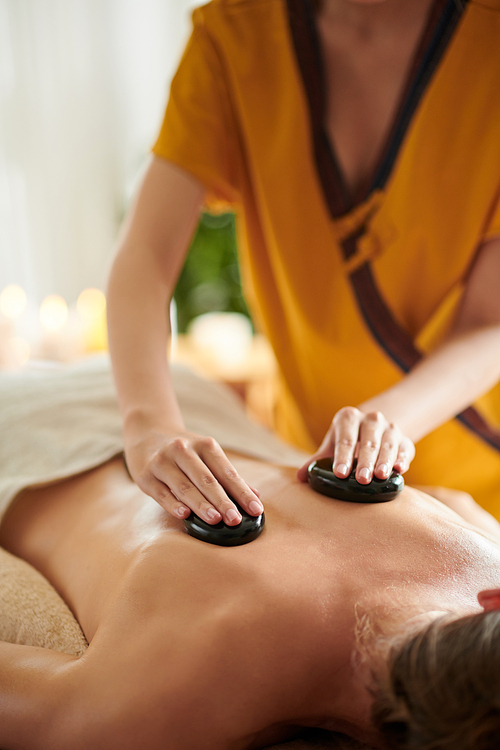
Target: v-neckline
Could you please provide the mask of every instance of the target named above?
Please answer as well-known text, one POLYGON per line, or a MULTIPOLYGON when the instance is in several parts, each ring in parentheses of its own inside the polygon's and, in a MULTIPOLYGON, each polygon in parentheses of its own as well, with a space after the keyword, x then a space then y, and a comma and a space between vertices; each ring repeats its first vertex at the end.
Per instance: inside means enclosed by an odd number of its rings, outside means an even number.
POLYGON ((348 187, 326 127, 327 95, 325 68, 312 0, 286 0, 291 34, 297 60, 302 77, 309 109, 316 165, 326 201, 333 219, 351 211, 366 200, 373 191, 383 189, 389 177, 414 114, 465 10, 467 0, 458 3, 454 0, 434 0, 412 62, 390 127, 374 167, 358 189, 351 193, 348 187))

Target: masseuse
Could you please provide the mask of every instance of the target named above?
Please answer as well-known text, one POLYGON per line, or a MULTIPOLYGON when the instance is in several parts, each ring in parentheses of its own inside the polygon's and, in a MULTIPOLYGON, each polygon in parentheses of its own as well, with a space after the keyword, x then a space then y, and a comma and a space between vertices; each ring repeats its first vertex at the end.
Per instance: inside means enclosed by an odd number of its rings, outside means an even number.
POLYGON ((500 518, 500 340, 500 50, 500 0, 323 0, 214 0, 194 13, 194 29, 173 84, 164 122, 145 178, 123 232, 109 282, 109 319, 112 360, 123 414, 127 464, 134 480, 172 514, 182 518, 194 510, 210 522, 238 523, 240 517, 223 489, 257 515, 263 506, 214 441, 186 432, 173 394, 165 354, 168 336, 168 305, 203 203, 223 200, 237 210, 241 266, 247 298, 258 324, 272 343, 279 365, 276 428, 283 437, 312 453, 335 456, 334 471, 341 478, 349 473, 356 448, 359 452, 357 478, 363 483, 409 467, 418 441, 418 453, 407 476, 413 483, 441 485, 469 491, 486 508, 500 518))

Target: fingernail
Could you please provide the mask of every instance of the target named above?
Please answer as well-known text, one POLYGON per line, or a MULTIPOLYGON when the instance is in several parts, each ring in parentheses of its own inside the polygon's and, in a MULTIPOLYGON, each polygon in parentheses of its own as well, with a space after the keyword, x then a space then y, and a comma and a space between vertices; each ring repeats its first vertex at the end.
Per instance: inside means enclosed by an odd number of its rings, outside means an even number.
POLYGON ((264 510, 262 504, 258 501, 254 500, 249 503, 249 510, 253 513, 257 514, 261 514, 264 510))
POLYGON ((339 474, 346 475, 348 471, 348 468, 346 464, 342 463, 340 463, 335 467, 335 471, 339 474))
POLYGON ((359 471, 358 475, 360 478, 367 479, 369 478, 370 474, 369 470, 367 468, 363 468, 359 471))
POLYGON ((388 474, 388 466, 385 464, 381 464, 378 468, 378 470, 379 472, 384 474, 384 475, 388 474))
POLYGON ((215 520, 219 521, 221 518, 221 514, 213 508, 209 508, 206 512, 207 517, 211 520, 215 521, 215 520))
POLYGON ((185 507, 176 507, 175 512, 179 517, 184 518, 190 513, 189 509, 185 507))
POLYGON ((231 523, 236 521, 241 522, 241 517, 237 511, 233 509, 230 509, 226 514, 226 519, 231 523))

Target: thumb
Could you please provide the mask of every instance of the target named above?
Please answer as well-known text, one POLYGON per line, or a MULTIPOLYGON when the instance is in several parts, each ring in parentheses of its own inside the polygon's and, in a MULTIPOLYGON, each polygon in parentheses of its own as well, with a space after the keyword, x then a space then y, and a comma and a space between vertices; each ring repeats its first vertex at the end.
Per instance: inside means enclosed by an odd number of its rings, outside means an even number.
POLYGON ((309 457, 305 463, 298 468, 296 476, 299 482, 306 482, 308 477, 308 468, 312 462, 321 459, 321 458, 332 457, 334 453, 334 446, 329 442, 324 441, 316 453, 309 457))

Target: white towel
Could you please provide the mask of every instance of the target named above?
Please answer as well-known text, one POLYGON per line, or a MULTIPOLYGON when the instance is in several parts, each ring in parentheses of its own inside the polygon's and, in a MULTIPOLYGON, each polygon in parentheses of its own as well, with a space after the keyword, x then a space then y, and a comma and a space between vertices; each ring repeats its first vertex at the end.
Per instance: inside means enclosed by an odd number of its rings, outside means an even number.
MULTIPOLYGON (((49 367, 31 366, 17 372, 0 373, 0 518, 17 493, 27 487, 52 483, 97 466, 123 451, 120 417, 108 357, 99 356, 71 365, 49 367)), ((238 397, 224 386, 198 377, 185 367, 173 367, 174 386, 188 430, 213 437, 225 448, 281 464, 298 466, 306 455, 281 441, 269 431, 248 418, 238 397)))

